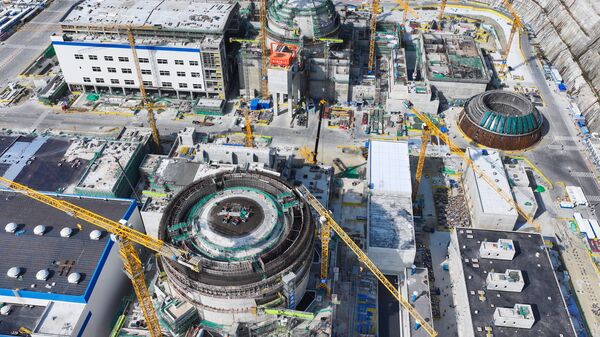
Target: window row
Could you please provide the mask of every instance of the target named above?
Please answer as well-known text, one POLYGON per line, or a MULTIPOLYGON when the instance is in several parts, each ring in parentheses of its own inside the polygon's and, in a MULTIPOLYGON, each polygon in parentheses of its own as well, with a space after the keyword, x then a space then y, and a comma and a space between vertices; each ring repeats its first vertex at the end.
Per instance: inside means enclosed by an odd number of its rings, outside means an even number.
MULTIPOLYGON (((172 72, 164 70, 160 70, 159 73, 162 76, 170 76, 172 72)), ((129 68, 121 68, 121 72, 125 74, 131 74, 132 70, 129 68)), ((144 75, 150 75, 152 74, 151 70, 147 69, 141 69, 141 73, 144 75)), ((186 72, 178 71, 176 73, 177 77, 186 77, 186 72)), ((116 73, 117 69, 113 67, 107 67, 107 72, 112 73, 116 73)), ((192 72, 190 73, 191 77, 198 78, 200 77, 200 73, 198 72, 192 72)), ((93 66, 92 69, 93 72, 101 72, 101 67, 93 66)))
MULTIPOLYGON (((173 84, 170 82, 163 82, 161 83, 162 87, 173 87, 173 84)), ((136 83, 132 80, 124 80, 124 84, 127 85, 133 85, 136 83)), ((186 83, 178 83, 178 87, 181 88, 188 88, 188 84, 186 83)), ((105 80, 102 78, 95 78, 95 83, 105 83, 105 80)), ((119 79, 110 79, 110 83, 113 84, 120 84, 120 83, 119 79)), ((143 81, 144 86, 153 86, 153 82, 151 81, 143 81)), ((202 85, 200 84, 194 84, 191 86, 195 89, 202 89, 202 85)), ((87 77, 83 77, 83 82, 86 83, 91 83, 91 78, 87 77)))
MULTIPOLYGON (((167 59, 157 59, 157 64, 167 64, 169 63, 167 59)), ((118 61, 123 62, 129 62, 129 57, 117 57, 118 61)), ((149 58, 138 58, 139 63, 149 63, 149 58)), ((191 60, 193 61, 188 61, 189 66, 198 66, 200 62, 191 60)), ((98 60, 98 55, 88 55, 88 60, 98 60)), ((185 64, 184 60, 174 60, 175 65, 183 65, 185 64)), ((83 60, 84 56, 81 54, 75 54, 74 57, 78 60, 83 60)), ((104 56, 104 61, 114 61, 113 56, 104 56)))

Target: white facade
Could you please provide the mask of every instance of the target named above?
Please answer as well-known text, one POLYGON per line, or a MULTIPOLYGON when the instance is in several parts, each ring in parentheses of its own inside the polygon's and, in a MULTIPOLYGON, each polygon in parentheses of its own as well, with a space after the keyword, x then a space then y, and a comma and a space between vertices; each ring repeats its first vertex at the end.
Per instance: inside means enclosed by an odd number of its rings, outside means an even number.
MULTIPOLYGON (((518 211, 510 204, 486 181, 472 170, 470 166, 465 170, 464 177, 464 181, 465 193, 471 214, 473 228, 501 230, 512 231, 518 218, 518 211)), ((499 152, 489 149, 486 150, 482 149, 468 148, 467 153, 469 157, 479 169, 479 171, 484 172, 488 178, 494 180, 494 185, 501 190, 506 195, 512 197, 512 193, 502 161, 499 152)))
MULTIPOLYGON (((224 72, 222 68, 225 63, 224 56, 224 43, 221 38, 217 43, 217 48, 206 52, 200 44, 180 45, 145 45, 141 41, 136 48, 145 87, 151 92, 156 91, 160 94, 171 92, 178 96, 197 97, 225 98, 224 72)), ((72 41, 65 40, 62 36, 52 36, 52 43, 56 52, 65 80, 73 90, 119 92, 138 91, 139 83, 135 65, 130 47, 126 41, 111 42, 85 39, 72 41)))

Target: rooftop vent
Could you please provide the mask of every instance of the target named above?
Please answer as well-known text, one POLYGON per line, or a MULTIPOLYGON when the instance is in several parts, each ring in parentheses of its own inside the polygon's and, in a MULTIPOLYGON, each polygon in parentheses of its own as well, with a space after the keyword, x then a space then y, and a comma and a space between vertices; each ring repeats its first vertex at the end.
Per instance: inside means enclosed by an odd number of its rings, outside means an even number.
POLYGON ((75 272, 76 273, 71 273, 68 277, 68 282, 72 284, 78 284, 81 278, 81 276, 80 274, 75 272))
POLYGON ((6 305, 1 308, 0 309, 0 315, 6 316, 10 314, 12 310, 12 306, 10 305, 6 305))
POLYGON ((43 270, 39 270, 36 274, 36 279, 41 281, 45 281, 49 278, 50 274, 48 270, 49 269, 41 269, 43 270))
POLYGON ((21 275, 22 271, 23 270, 19 267, 13 267, 9 269, 7 273, 7 276, 11 278, 17 278, 21 275))
POLYGON ((99 230, 93 230, 89 235, 90 239, 93 240, 100 240, 101 236, 102 236, 102 232, 99 230))
POLYGON ((18 225, 16 223, 12 222, 10 223, 8 223, 5 227, 5 231, 8 233, 15 233, 18 228, 18 225))
POLYGON ((46 228, 45 226, 41 225, 37 225, 34 229, 33 231, 35 235, 42 236, 45 234, 46 228))
POLYGON ((70 237, 72 235, 73 231, 72 229, 68 227, 63 227, 65 228, 61 229, 60 234, 61 237, 66 238, 70 237))

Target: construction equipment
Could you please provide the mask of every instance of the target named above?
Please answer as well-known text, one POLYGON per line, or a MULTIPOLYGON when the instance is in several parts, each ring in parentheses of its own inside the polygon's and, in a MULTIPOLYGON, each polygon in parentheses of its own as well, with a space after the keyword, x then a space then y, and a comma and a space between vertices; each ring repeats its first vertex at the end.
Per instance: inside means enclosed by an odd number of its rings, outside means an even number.
POLYGON ((259 38, 261 50, 261 95, 263 99, 269 99, 268 78, 269 52, 267 45, 266 37, 267 33, 267 6, 268 0, 261 0, 260 3, 259 18, 260 16, 260 34, 259 38))
POLYGON ((361 263, 365 265, 408 312, 413 318, 430 336, 434 337, 439 334, 433 328, 411 305, 407 300, 403 298, 396 285, 389 281, 379 269, 360 248, 353 240, 332 217, 329 210, 325 209, 318 199, 305 187, 301 186, 296 189, 304 198, 309 205, 311 205, 320 216, 322 249, 321 254, 321 283, 326 283, 328 271, 329 252, 328 245, 330 238, 330 230, 333 230, 338 236, 356 255, 361 263))
POLYGON ((1 177, 0 184, 8 188, 56 209, 64 212, 73 217, 87 222, 117 236, 120 240, 120 255, 123 261, 125 271, 131 281, 146 322, 151 337, 161 337, 162 333, 160 327, 144 277, 143 266, 136 249, 134 243, 147 247, 162 256, 175 261, 195 271, 200 271, 200 260, 195 257, 191 257, 184 251, 176 248, 131 228, 123 221, 117 222, 66 201, 40 193, 26 186, 1 177))
POLYGON ((430 132, 429 128, 425 125, 421 138, 421 146, 415 176, 415 185, 413 191, 412 198, 414 201, 417 195, 418 190, 422 176, 426 154, 427 148, 430 138, 430 132))
POLYGON ((160 138, 158 130, 156 123, 156 118, 153 111, 154 104, 149 98, 145 89, 141 68, 138 57, 135 42, 135 38, 131 27, 126 27, 127 36, 128 40, 132 53, 133 60, 136 70, 139 86, 140 93, 142 97, 141 107, 145 107, 147 111, 147 116, 149 127, 150 127, 153 141, 154 148, 159 154, 161 151, 160 138))
POLYGON ((485 29, 480 27, 478 28, 477 28, 474 34, 474 39, 476 42, 483 43, 487 43, 489 40, 490 35, 488 31, 485 29))
POLYGON ((403 16, 402 23, 405 24, 406 24, 407 18, 408 13, 410 12, 413 17, 417 18, 419 17, 416 13, 410 6, 408 0, 396 0, 400 7, 402 8, 403 12, 403 16))
POLYGON ((500 68, 500 73, 504 74, 507 66, 507 61, 513 40, 517 32, 524 28, 524 26, 520 17, 516 12, 513 7, 509 0, 501 0, 511 15, 513 19, 511 30, 507 44, 502 54, 502 62, 500 68))
POLYGON ((376 43, 376 38, 377 18, 379 11, 379 0, 373 0, 371 6, 371 16, 370 39, 369 52, 368 69, 369 73, 373 73, 376 65, 376 55, 375 51, 376 43))
POLYGON ((444 133, 424 114, 415 109, 413 105, 409 100, 404 102, 405 107, 417 116, 429 129, 431 133, 437 137, 450 148, 451 152, 460 156, 464 163, 472 169, 475 174, 481 178, 503 199, 512 207, 529 223, 533 225, 535 229, 539 232, 541 231, 541 225, 535 220, 515 202, 511 194, 504 191, 495 183, 494 179, 490 177, 477 165, 471 159, 461 148, 452 141, 448 135, 444 133))
POLYGON ((314 151, 310 152, 310 150, 305 146, 299 149, 300 155, 305 158, 306 162, 313 165, 317 163, 317 156, 321 130, 322 120, 324 115, 324 111, 327 103, 327 100, 321 99, 319 103, 319 117, 317 129, 317 135, 316 135, 314 151))
POLYGON ((247 106, 245 106, 241 109, 243 109, 244 118, 245 122, 245 146, 250 148, 254 147, 254 138, 252 128, 251 119, 249 115, 247 106))
POLYGON ((443 20, 445 8, 446 6, 447 0, 442 0, 440 6, 440 10, 438 18, 439 21, 443 20))
POLYGON ((261 310, 266 314, 271 315, 302 319, 305 320, 311 320, 315 318, 315 314, 313 313, 295 310, 288 309, 270 308, 269 309, 266 308, 261 310))

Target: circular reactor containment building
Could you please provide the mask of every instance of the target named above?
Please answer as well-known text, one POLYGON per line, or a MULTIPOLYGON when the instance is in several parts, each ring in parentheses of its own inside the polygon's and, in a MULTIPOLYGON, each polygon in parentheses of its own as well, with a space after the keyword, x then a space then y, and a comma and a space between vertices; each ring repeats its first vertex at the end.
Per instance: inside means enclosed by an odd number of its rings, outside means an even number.
POLYGON ((489 147, 504 150, 515 150, 524 149, 533 145, 541 138, 543 117, 528 98, 517 93, 500 90, 491 90, 475 96, 467 101, 459 118, 459 126, 463 132, 477 143, 489 147))
POLYGON ((304 203, 288 183, 272 175, 254 172, 236 172, 232 173, 220 173, 192 183, 175 196, 165 211, 159 227, 159 238, 201 259, 201 270, 196 272, 174 261, 162 257, 162 266, 173 291, 194 305, 204 320, 226 325, 240 323, 250 325, 269 319, 256 313, 256 307, 279 307, 294 308, 303 296, 307 286, 314 251, 313 246, 315 229, 309 206, 304 203))
POLYGON ((307 45, 320 38, 337 36, 338 31, 340 27, 340 19, 331 0, 270 0, 268 8, 268 35, 270 40, 283 43, 298 43, 300 38, 305 38, 307 45))

